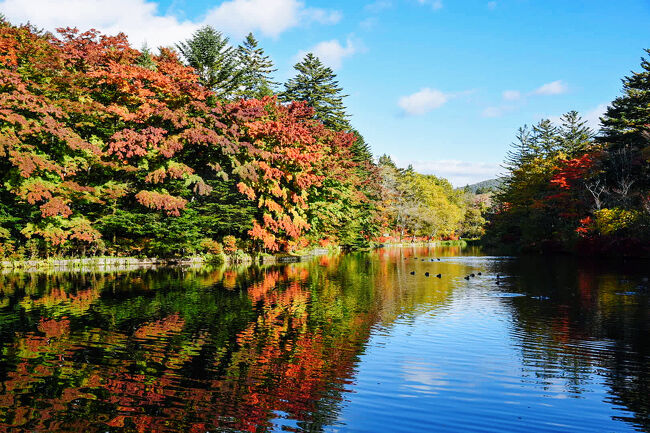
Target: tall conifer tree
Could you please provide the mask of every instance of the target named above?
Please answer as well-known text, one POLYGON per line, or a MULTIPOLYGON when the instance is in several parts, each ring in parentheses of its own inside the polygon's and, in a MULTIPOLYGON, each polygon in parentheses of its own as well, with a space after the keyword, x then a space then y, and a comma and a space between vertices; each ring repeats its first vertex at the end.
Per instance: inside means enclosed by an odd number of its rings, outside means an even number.
POLYGON ((593 140, 595 135, 593 130, 587 126, 587 122, 580 117, 577 111, 573 110, 566 113, 561 117, 559 129, 560 141, 560 146, 565 153, 569 156, 580 156, 586 152, 593 148, 593 140))
POLYGON ((560 143, 559 140, 559 129, 548 119, 542 119, 539 123, 533 126, 533 133, 535 145, 543 155, 538 155, 548 157, 555 155, 559 148, 560 143))
POLYGON ((232 98, 240 85, 242 73, 239 69, 235 51, 229 44, 229 40, 211 26, 205 26, 195 32, 191 38, 178 44, 177 47, 189 65, 196 70, 202 84, 214 91, 219 98, 228 99, 232 98))
POLYGON ((315 116, 328 127, 338 130, 348 130, 350 127, 343 100, 347 95, 342 94, 342 89, 336 79, 336 75, 331 68, 324 66, 320 60, 313 53, 308 53, 302 61, 293 67, 299 72, 295 77, 290 79, 285 85, 285 90, 281 96, 283 101, 304 101, 316 110, 315 116))
POLYGON ((245 99, 252 98, 258 98, 273 95, 273 87, 277 84, 272 81, 271 74, 277 70, 269 57, 265 54, 263 49, 259 47, 258 42, 251 32, 246 37, 242 45, 239 46, 236 54, 241 74, 240 87, 235 93, 236 97, 245 99))
POLYGON ((530 162, 535 157, 539 150, 535 144, 535 141, 531 129, 525 124, 524 126, 519 128, 516 137, 516 141, 511 144, 511 148, 507 153, 505 163, 505 168, 511 172, 519 168, 524 164, 530 162))
MULTIPOLYGON (((609 188, 624 206, 632 205, 645 208, 650 214, 650 59, 641 57, 641 70, 623 79, 623 94, 615 99, 608 108, 601 121, 603 128, 599 140, 605 143, 605 149, 609 157, 606 163, 606 172, 609 188)), ((650 55, 650 49, 645 49, 646 54, 650 55)))
MULTIPOLYGON (((650 124, 650 59, 641 57, 641 72, 635 72, 623 79, 623 94, 615 99, 608 108, 602 119, 603 131, 600 140, 607 143, 614 148, 619 148, 629 146, 639 149, 646 148, 649 143, 646 135, 650 124)), ((650 49, 645 49, 646 54, 650 55, 650 49)))

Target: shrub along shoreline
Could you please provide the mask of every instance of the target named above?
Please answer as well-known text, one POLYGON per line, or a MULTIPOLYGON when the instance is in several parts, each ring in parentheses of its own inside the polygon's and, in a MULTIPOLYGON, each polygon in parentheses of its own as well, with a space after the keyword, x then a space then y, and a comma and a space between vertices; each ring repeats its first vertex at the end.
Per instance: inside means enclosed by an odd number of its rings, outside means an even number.
MULTIPOLYGON (((345 249, 332 246, 328 248, 310 248, 290 254, 286 253, 262 254, 251 255, 240 250, 233 254, 220 253, 178 258, 124 257, 109 257, 100 256, 80 258, 58 258, 38 259, 0 260, 0 271, 34 271, 55 269, 69 271, 90 269, 124 270, 173 266, 198 266, 221 265, 231 266, 244 265, 260 265, 277 264, 297 262, 320 256, 344 253, 345 249)), ((382 248, 402 248, 448 246, 464 247, 478 245, 477 239, 469 239, 467 240, 400 242, 394 242, 375 245, 367 251, 382 248)))
POLYGON ((57 258, 26 260, 6 260, 0 261, 0 271, 9 272, 13 271, 24 272, 47 270, 52 270, 70 271, 91 269, 122 270, 176 266, 198 266, 221 265, 231 266, 244 265, 262 265, 298 262, 314 257, 340 253, 340 248, 312 248, 292 254, 281 253, 275 254, 250 255, 245 253, 232 255, 226 254, 195 256, 180 258, 148 258, 126 257, 98 257, 76 258, 57 258))

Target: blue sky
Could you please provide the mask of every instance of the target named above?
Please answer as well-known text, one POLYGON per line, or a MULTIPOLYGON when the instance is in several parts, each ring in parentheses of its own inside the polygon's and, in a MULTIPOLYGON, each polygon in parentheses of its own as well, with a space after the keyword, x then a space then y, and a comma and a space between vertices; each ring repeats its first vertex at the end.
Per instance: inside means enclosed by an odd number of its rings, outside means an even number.
POLYGON ((349 96, 346 101, 354 125, 363 133, 376 155, 388 153, 401 165, 412 164, 417 170, 447 177, 457 186, 495 176, 518 126, 537 122, 542 117, 554 118, 571 109, 579 110, 593 125, 609 102, 620 93, 621 77, 638 68, 643 48, 650 48, 650 0, 601 1, 597 0, 369 0, 365 1, 315 0, 193 0, 0 0, 0 11, 15 23, 28 21, 48 29, 66 25, 98 29, 110 33, 125 31, 137 47, 146 41, 149 46, 167 45, 186 38, 199 26, 208 23, 227 33, 235 44, 249 31, 253 31, 278 68, 277 79, 282 81, 294 74, 292 67, 302 54, 312 50, 334 69, 349 96))

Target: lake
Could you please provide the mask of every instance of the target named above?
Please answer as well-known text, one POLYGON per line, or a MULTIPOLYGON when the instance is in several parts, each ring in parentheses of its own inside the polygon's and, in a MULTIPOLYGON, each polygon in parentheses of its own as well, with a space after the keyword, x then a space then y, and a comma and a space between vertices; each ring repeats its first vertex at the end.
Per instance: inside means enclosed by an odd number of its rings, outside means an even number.
POLYGON ((63 272, 0 274, 0 431, 19 432, 322 432, 613 432, 650 431, 650 350, 649 262, 582 261, 571 257, 488 257, 475 248, 446 247, 385 248, 375 252, 318 257, 305 262, 257 268, 171 268, 110 272, 63 272))

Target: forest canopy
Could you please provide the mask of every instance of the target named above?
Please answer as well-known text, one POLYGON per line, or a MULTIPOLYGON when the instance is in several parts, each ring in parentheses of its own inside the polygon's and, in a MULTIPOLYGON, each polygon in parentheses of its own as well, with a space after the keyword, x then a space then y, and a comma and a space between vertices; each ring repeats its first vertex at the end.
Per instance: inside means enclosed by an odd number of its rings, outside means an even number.
POLYGON ((650 255, 650 61, 644 56, 641 60, 641 71, 624 78, 622 94, 611 103, 601 120, 602 130, 596 131, 588 127, 575 111, 567 112, 557 124, 545 118, 531 128, 527 126, 520 128, 506 162, 507 175, 495 200, 495 204, 487 230, 486 241, 493 246, 506 246, 515 251, 548 252, 568 251, 592 254, 650 255))
POLYGON ((252 34, 237 48, 218 31, 207 26, 173 48, 133 49, 124 33, 113 36, 70 28, 59 29, 56 35, 0 21, 0 257, 12 259, 60 256, 113 255, 172 257, 244 249, 254 252, 293 251, 311 246, 341 245, 363 249, 386 236, 441 238, 480 235, 486 200, 453 189, 447 180, 397 167, 387 156, 375 161, 362 135, 353 128, 344 105, 345 96, 334 72, 310 53, 295 66, 296 74, 279 90, 271 75, 276 70, 252 34))

